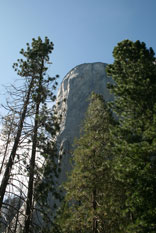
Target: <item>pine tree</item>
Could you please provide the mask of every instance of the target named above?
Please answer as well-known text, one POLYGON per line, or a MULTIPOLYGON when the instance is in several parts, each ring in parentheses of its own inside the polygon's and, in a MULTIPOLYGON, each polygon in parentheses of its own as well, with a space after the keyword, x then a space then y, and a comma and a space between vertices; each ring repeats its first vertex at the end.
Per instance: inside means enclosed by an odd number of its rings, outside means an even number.
POLYGON ((111 105, 119 120, 119 124, 113 131, 113 140, 115 145, 114 150, 114 157, 113 161, 115 181, 120 183, 125 195, 123 206, 123 208, 118 208, 119 216, 123 216, 123 218, 129 218, 129 222, 126 222, 125 227, 121 224, 124 228, 123 232, 155 232, 156 230, 155 218, 156 208, 156 200, 155 196, 156 186, 156 175, 154 171, 156 167, 155 160, 155 149, 156 143, 155 139, 156 135, 156 120, 156 68, 153 48, 147 49, 145 43, 141 43, 140 41, 133 42, 128 40, 124 40, 115 47, 113 52, 114 58, 114 63, 107 66, 107 72, 113 79, 115 84, 109 86, 109 87, 115 96, 115 100, 111 105))
MULTIPOLYGON (((54 180, 58 174, 56 162, 56 151, 55 142, 56 134, 59 129, 58 120, 56 116, 56 112, 52 103, 56 98, 54 93, 56 88, 58 75, 55 77, 51 77, 47 74, 49 59, 49 55, 53 49, 53 43, 46 37, 43 42, 40 37, 37 40, 33 38, 31 46, 27 42, 27 50, 22 49, 20 53, 23 55, 24 59, 19 59, 14 65, 15 70, 20 77, 24 78, 24 83, 22 88, 13 87, 12 97, 13 97, 14 106, 9 104, 8 105, 9 110, 16 113, 17 118, 19 119, 16 128, 16 133, 14 136, 14 141, 2 181, 0 191, 0 208, 4 202, 4 196, 8 191, 8 186, 15 186, 14 183, 15 179, 20 185, 21 183, 26 187, 21 178, 19 179, 18 175, 25 177, 25 182, 28 182, 27 193, 26 197, 24 192, 22 192, 25 201, 26 211, 23 215, 25 219, 23 232, 28 232, 33 231, 36 224, 33 220, 36 202, 39 207, 41 202, 45 204, 47 200, 48 193, 49 191, 54 192, 54 180), (46 175, 44 179, 48 178, 52 182, 48 185, 43 187, 41 193, 45 196, 37 195, 36 191, 41 184, 42 183, 48 183, 43 181, 43 175, 46 175), (19 174, 15 174, 13 173, 19 169, 19 174)), ((43 210, 43 204, 37 211, 42 212, 42 216, 48 215, 50 214, 43 210)), ((17 190, 16 190, 14 195, 17 195, 17 190)))
POLYGON ((74 167, 67 181, 64 186, 66 192, 65 201, 65 205, 61 211, 63 211, 62 217, 58 218, 58 224, 61 226, 62 232, 76 233, 81 232, 81 233, 88 232, 96 233, 99 232, 111 232, 110 216, 108 213, 107 197, 109 197, 109 191, 111 190, 109 187, 111 182, 108 181, 110 177, 110 168, 109 168, 111 157, 111 152, 107 147, 111 146, 109 131, 111 126, 114 122, 111 113, 107 108, 105 103, 102 97, 96 94, 92 94, 83 127, 81 136, 76 143, 76 149, 74 150, 73 157, 74 167))

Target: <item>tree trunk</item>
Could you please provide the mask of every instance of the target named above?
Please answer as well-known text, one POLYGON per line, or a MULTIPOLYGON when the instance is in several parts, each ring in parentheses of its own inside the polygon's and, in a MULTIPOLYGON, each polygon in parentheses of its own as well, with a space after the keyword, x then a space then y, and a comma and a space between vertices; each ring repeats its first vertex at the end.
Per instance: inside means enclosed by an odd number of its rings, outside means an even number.
POLYGON ((37 99, 35 115, 34 127, 33 134, 32 148, 32 152, 30 162, 30 169, 28 187, 28 191, 26 205, 26 216, 24 229, 24 233, 28 233, 29 231, 32 219, 33 206, 33 202, 34 182, 34 178, 35 162, 36 154, 37 142, 37 138, 39 119, 39 109, 41 101, 40 96, 41 98, 41 92, 40 94, 41 88, 42 80, 41 82, 42 77, 42 73, 44 65, 44 61, 42 61, 41 72, 40 71, 39 86, 38 99, 37 99))
POLYGON ((39 108, 39 104, 37 104, 36 109, 35 120, 34 131, 33 140, 32 151, 30 163, 30 170, 28 186, 28 190, 26 206, 26 216, 24 232, 26 233, 29 232, 30 224, 31 223, 32 211, 33 204, 32 203, 33 197, 33 193, 34 189, 33 188, 34 182, 34 178, 35 160, 36 155, 37 139, 38 121, 39 108))
MULTIPOLYGON (((7 156, 8 148, 10 142, 11 134, 13 131, 13 130, 14 116, 13 118, 12 116, 10 125, 9 130, 7 136, 7 137, 5 145, 5 149, 3 158, 0 170, 0 175, 1 175, 3 168, 6 156, 7 156)), ((9 121, 9 118, 6 120, 9 121)), ((5 127, 7 127, 6 125, 5 127)))
MULTIPOLYGON (((96 216, 93 216, 93 233, 98 233, 97 226, 97 220, 96 216)), ((96 187, 93 191, 93 208, 94 212, 95 212, 97 204, 96 201, 96 187)))
POLYGON ((15 138, 15 141, 13 145, 12 150, 10 154, 9 160, 7 164, 3 178, 1 183, 0 192, 0 216, 1 214, 1 210, 6 189, 10 176, 10 175, 14 161, 16 154, 17 148, 18 150, 18 145, 20 140, 21 134, 23 127, 23 125, 25 118, 27 110, 27 109, 29 102, 31 90, 33 86, 34 77, 33 79, 32 77, 30 84, 29 83, 28 93, 27 91, 26 99, 23 106, 23 110, 21 115, 18 127, 17 134, 15 138))
POLYGON ((11 134, 9 131, 8 136, 6 142, 6 144, 3 158, 0 170, 0 175, 2 172, 2 171, 4 164, 7 153, 10 139, 10 134, 11 134))

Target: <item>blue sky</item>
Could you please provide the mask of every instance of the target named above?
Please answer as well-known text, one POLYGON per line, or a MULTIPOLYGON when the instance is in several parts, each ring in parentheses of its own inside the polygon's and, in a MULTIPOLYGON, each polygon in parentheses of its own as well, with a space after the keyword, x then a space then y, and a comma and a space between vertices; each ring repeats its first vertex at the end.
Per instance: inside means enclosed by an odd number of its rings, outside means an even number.
POLYGON ((19 54, 20 49, 24 47, 27 42, 31 42, 32 38, 43 37, 48 36, 53 42, 55 48, 51 57, 52 65, 49 71, 51 75, 60 74, 60 82, 69 70, 77 65, 90 62, 98 62, 113 63, 112 51, 115 45, 124 39, 129 39, 134 41, 138 40, 143 41, 147 44, 147 47, 152 47, 156 52, 156 0, 13 0, 2 0, 0 4, 0 29, 1 33, 0 42, 0 103, 3 102, 2 89, 2 85, 13 83, 17 77, 11 65, 20 57, 19 54))

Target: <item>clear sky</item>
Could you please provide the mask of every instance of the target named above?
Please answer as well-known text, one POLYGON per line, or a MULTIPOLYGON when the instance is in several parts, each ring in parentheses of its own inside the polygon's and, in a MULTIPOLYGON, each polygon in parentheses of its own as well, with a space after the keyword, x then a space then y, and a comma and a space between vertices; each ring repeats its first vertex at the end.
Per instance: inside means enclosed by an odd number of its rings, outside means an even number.
POLYGON ((2 91, 2 85, 11 83, 16 79, 16 75, 11 65, 20 57, 19 54, 20 49, 24 47, 27 42, 31 42, 32 38, 48 36, 53 43, 55 48, 51 57, 53 64, 50 68, 50 75, 60 74, 60 80, 75 66, 83 63, 94 62, 98 62, 113 63, 112 51, 115 45, 119 42, 125 39, 144 41, 148 47, 152 47, 156 52, 156 0, 1 0, 0 7, 0 32, 1 30, 0 44, 0 104, 3 100, 2 91))

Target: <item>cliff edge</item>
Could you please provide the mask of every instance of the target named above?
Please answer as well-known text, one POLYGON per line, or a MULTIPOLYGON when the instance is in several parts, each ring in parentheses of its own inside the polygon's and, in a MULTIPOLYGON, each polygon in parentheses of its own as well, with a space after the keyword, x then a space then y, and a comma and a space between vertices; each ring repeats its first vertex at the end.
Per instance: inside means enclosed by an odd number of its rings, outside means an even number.
POLYGON ((106 72, 106 68, 107 64, 99 62, 95 63, 88 63, 79 65, 72 69, 64 78, 62 82, 58 91, 57 100, 58 105, 57 106, 57 111, 62 114, 62 118, 61 129, 60 133, 57 139, 58 144, 61 149, 60 154, 62 154, 61 163, 61 169, 62 171, 60 177, 60 183, 66 179, 66 172, 70 170, 70 163, 69 161, 72 153, 73 143, 75 138, 79 137, 80 131, 82 124, 88 105, 88 99, 92 92, 94 92, 98 94, 102 94, 106 101, 110 101, 114 98, 109 92, 107 88, 107 83, 112 81, 107 77, 106 72))

